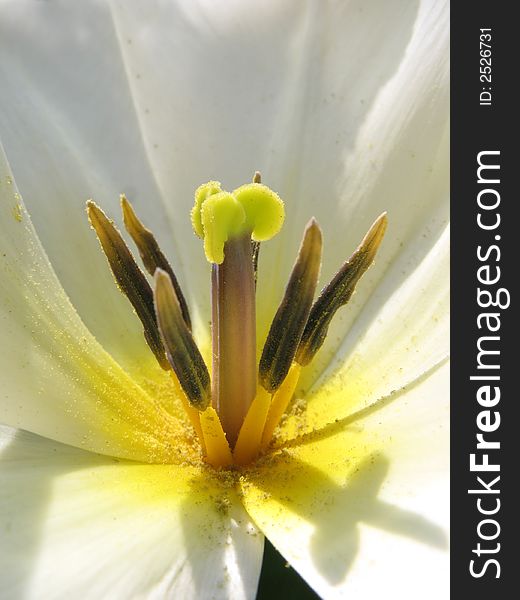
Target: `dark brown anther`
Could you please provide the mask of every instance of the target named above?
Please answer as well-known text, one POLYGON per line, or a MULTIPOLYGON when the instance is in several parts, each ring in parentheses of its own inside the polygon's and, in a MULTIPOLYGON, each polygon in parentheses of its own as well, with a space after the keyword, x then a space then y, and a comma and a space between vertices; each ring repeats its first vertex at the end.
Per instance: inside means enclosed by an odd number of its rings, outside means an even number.
POLYGON ((272 393, 281 385, 289 370, 296 352, 310 312, 318 279, 321 264, 322 242, 321 230, 315 220, 311 219, 306 228, 299 252, 288 283, 286 288, 284 297, 273 320, 262 354, 259 367, 259 379, 262 386, 268 391, 272 393))
POLYGON ((189 329, 184 321, 180 305, 168 273, 158 268, 155 274, 155 286, 154 297, 157 322, 168 360, 176 374, 180 384, 191 404, 200 411, 204 410, 209 405, 211 393, 210 375, 207 368, 189 329))
POLYGON ((120 234, 104 213, 91 199, 87 204, 87 211, 90 223, 95 231, 106 256, 119 288, 130 301, 143 325, 145 338, 161 367, 166 370, 170 369, 161 340, 155 317, 152 289, 145 276, 138 266, 120 234))
POLYGON ((331 320, 338 309, 349 301, 359 280, 371 265, 383 238, 387 225, 387 216, 385 212, 375 221, 354 253, 344 264, 328 285, 324 288, 312 308, 296 354, 296 361, 303 366, 308 364, 322 345, 326 337, 331 320))
POLYGON ((188 306, 173 270, 165 256, 161 250, 152 232, 146 228, 138 218, 132 206, 125 196, 121 195, 121 205, 125 227, 136 245, 144 265, 149 274, 154 276, 156 269, 159 268, 165 271, 169 274, 181 308, 182 315, 187 326, 191 331, 191 321, 188 306))

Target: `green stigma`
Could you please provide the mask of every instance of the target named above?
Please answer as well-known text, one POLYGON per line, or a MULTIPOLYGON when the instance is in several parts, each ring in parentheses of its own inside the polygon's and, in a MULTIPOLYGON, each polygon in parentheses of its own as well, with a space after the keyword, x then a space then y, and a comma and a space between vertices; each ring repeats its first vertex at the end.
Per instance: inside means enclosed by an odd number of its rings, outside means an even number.
POLYGON ((230 193, 222 190, 219 182, 211 181, 198 188, 195 194, 195 204, 191 212, 192 225, 195 233, 204 240, 204 248, 206 257, 209 262, 220 265, 224 260, 224 246, 227 241, 245 234, 249 235, 253 241, 257 242, 269 240, 279 232, 283 224, 285 216, 284 204, 277 194, 268 187, 260 183, 255 182, 241 186, 230 193))

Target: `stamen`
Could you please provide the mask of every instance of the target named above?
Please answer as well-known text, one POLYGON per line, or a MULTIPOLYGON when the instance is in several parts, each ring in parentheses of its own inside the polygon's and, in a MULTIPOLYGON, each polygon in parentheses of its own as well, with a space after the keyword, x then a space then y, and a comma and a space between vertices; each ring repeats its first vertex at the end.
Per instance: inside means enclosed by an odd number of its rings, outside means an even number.
POLYGON ((262 434, 261 445, 262 450, 266 449, 270 442, 273 434, 287 408, 296 388, 300 375, 302 366, 294 362, 291 367, 287 376, 273 396, 262 434))
POLYGON ((175 371, 171 370, 170 374, 175 397, 180 398, 183 408, 190 422, 198 437, 203 452, 206 452, 204 437, 200 420, 200 412, 195 407, 191 405, 181 386, 175 371))
POLYGON ((145 338, 161 367, 166 370, 170 368, 160 336, 156 321, 153 300, 153 291, 144 274, 136 263, 120 234, 104 213, 93 201, 89 200, 87 204, 87 211, 90 223, 95 231, 106 256, 119 288, 129 299, 143 325, 145 338))
POLYGON ((230 448, 220 421, 219 417, 213 407, 209 406, 206 410, 200 413, 200 422, 203 433, 206 450, 206 461, 214 467, 224 467, 233 464, 233 459, 230 448))
POLYGON ((384 212, 375 221, 354 253, 344 264, 328 285, 324 288, 312 308, 296 354, 296 361, 303 366, 308 364, 322 345, 326 337, 330 323, 337 310, 348 302, 354 292, 356 284, 373 262, 384 235, 387 225, 387 216, 384 212))
POLYGON ((259 379, 262 386, 272 394, 280 386, 288 373, 294 358, 312 306, 321 264, 322 240, 321 230, 315 220, 311 219, 306 228, 296 261, 286 288, 284 297, 273 320, 261 357, 259 367, 259 379))
POLYGON ((173 270, 160 248, 152 232, 146 228, 138 218, 132 206, 125 196, 121 194, 121 204, 124 223, 127 230, 137 247, 143 263, 149 274, 153 277, 157 268, 160 268, 168 273, 172 282, 176 295, 180 305, 182 314, 187 327, 191 330, 191 323, 188 306, 173 270))
POLYGON ((271 394, 259 385, 258 392, 248 411, 241 428, 233 453, 233 457, 236 464, 241 465, 249 464, 256 456, 260 448, 260 444, 264 427, 271 403, 271 394))
POLYGON ((191 405, 202 412, 210 403, 210 377, 204 361, 182 316, 181 308, 168 273, 158 268, 155 274, 155 288, 154 297, 157 322, 168 360, 176 374, 180 384, 191 405))

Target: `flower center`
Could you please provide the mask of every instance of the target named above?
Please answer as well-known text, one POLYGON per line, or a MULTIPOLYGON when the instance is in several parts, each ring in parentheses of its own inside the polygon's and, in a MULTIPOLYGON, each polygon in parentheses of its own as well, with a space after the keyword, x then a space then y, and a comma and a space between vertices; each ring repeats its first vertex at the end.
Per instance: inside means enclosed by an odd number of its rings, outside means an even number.
POLYGON ((124 195, 121 199, 125 227, 135 242, 146 270, 154 279, 153 287, 135 261, 119 232, 99 207, 89 200, 87 211, 120 290, 128 297, 143 325, 145 338, 161 367, 171 373, 172 384, 198 437, 206 461, 215 467, 242 466, 249 464, 262 452, 266 451, 296 389, 301 369, 309 363, 324 342, 332 318, 337 310, 349 300, 359 279, 372 263, 383 237, 387 222, 385 212, 376 220, 353 255, 343 265, 314 303, 314 297, 321 265, 322 243, 321 229, 313 218, 309 221, 283 298, 273 319, 258 366, 256 360, 256 282, 260 243, 268 240, 280 231, 285 217, 284 206, 277 194, 261 183, 258 172, 251 182, 231 192, 223 191, 219 182, 212 181, 197 188, 191 218, 194 232, 203 239, 206 258, 211 263, 212 335, 212 371, 211 376, 191 333, 191 322, 187 303, 170 264, 162 252, 152 232, 145 228, 124 195))

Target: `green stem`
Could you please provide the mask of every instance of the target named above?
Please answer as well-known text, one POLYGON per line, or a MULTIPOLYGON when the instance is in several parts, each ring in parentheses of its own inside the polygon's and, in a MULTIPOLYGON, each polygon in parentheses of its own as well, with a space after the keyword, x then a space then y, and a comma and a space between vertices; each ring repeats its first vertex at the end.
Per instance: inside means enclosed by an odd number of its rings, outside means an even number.
POLYGON ((226 242, 224 248, 224 262, 212 265, 212 345, 213 355, 212 390, 212 403, 219 416, 229 443, 233 448, 248 409, 256 394, 256 336, 255 287, 250 234, 246 234, 226 242))

